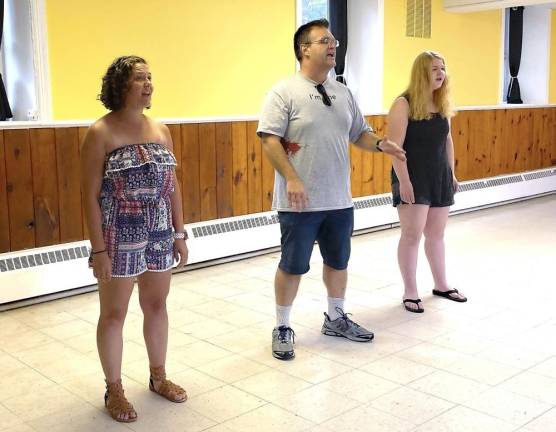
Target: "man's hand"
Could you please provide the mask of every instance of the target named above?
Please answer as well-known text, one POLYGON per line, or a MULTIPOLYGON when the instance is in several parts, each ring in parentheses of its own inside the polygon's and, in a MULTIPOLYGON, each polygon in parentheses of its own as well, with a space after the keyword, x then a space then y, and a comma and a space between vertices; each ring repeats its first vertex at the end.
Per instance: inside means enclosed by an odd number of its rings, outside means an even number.
POLYGON ((287 190, 288 203, 290 207, 296 211, 302 211, 308 204, 309 199, 305 191, 303 182, 299 179, 294 179, 292 180, 288 180, 286 184, 287 190))
POLYGON ((381 151, 394 157, 398 159, 403 162, 406 161, 405 151, 398 144, 394 142, 389 140, 385 135, 384 137, 380 142, 379 147, 381 151))

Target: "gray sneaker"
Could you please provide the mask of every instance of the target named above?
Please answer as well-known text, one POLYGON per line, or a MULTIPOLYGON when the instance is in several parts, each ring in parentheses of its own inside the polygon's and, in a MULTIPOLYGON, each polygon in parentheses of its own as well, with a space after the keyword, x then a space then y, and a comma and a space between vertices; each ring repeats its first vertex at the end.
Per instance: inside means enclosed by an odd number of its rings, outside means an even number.
POLYGON ((321 332, 326 335, 331 336, 344 337, 350 340, 358 342, 369 342, 373 340, 374 334, 370 331, 362 327, 350 319, 346 313, 340 308, 335 309, 342 315, 335 320, 331 320, 329 316, 326 312, 324 313, 325 317, 321 332))
POLYGON ((295 357, 294 348, 293 348, 295 337, 295 332, 290 327, 284 326, 280 326, 273 329, 272 336, 272 353, 275 358, 282 360, 287 360, 291 359, 295 357))

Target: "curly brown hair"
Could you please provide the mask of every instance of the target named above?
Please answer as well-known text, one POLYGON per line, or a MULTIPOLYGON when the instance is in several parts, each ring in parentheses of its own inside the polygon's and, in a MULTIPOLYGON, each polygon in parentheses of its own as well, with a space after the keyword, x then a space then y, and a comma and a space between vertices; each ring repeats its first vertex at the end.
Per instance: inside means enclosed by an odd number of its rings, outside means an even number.
POLYGON ((106 73, 102 79, 102 85, 101 92, 97 97, 107 109, 114 111, 123 107, 126 92, 128 88, 128 82, 132 74, 134 64, 147 64, 146 60, 137 56, 132 55, 128 56, 123 56, 116 58, 108 68, 106 73))

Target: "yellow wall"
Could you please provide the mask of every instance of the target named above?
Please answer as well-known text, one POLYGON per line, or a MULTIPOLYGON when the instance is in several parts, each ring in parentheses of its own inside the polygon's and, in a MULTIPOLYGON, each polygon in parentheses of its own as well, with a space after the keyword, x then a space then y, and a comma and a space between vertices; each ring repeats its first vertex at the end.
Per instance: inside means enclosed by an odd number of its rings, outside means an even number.
POLYGON ((392 102, 407 86, 413 60, 421 52, 427 50, 439 51, 445 58, 452 85, 452 100, 456 106, 473 105, 491 105, 498 104, 499 93, 502 31, 502 10, 460 14, 444 12, 441 0, 432 0, 432 30, 430 39, 405 37, 405 0, 384 0, 384 81, 383 106, 387 110, 392 102))
MULTIPOLYGON (((291 41, 295 26, 296 0, 161 0, 157 2, 142 0, 73 0, 46 0, 54 120, 93 119, 106 112, 96 97, 100 89, 100 80, 110 62, 118 55, 137 54, 145 57, 151 65, 155 88, 151 115, 155 117, 189 117, 257 115, 264 95, 274 82, 296 71, 291 41)), ((446 13, 442 7, 442 0, 432 0, 432 35, 430 39, 409 38, 405 36, 405 0, 384 0, 384 80, 383 107, 387 110, 395 97, 402 92, 407 84, 412 61, 419 52, 430 49, 440 51, 447 59, 448 71, 452 79, 452 95, 455 106, 498 104, 502 10, 467 14, 446 13)), ((550 101, 556 101, 556 66, 551 74, 550 101)), ((556 65, 556 55, 552 55, 552 63, 556 65)))
POLYGON ((106 112, 96 97, 100 90, 101 77, 112 60, 119 55, 136 54, 144 57, 149 61, 154 80, 155 90, 150 116, 159 117, 235 116, 257 114, 265 93, 273 83, 295 71, 295 61, 291 41, 295 27, 295 0, 162 0, 154 2, 143 0, 73 0, 46 0, 49 54, 54 120, 97 118, 106 112))
POLYGON ((551 31, 550 64, 549 87, 549 103, 554 104, 556 103, 556 11, 553 10, 551 13, 551 31))

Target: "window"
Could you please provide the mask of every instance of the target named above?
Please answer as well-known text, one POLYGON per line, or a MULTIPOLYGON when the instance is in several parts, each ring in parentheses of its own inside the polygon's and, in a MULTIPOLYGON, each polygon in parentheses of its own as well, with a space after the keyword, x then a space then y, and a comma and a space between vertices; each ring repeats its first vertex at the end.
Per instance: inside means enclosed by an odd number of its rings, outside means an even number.
POLYGON ((301 24, 303 24, 316 19, 324 18, 328 19, 328 0, 299 0, 298 3, 298 8, 300 3, 301 10, 299 15, 301 18, 301 24))
MULTIPOLYGON (((548 7, 541 4, 536 6, 529 6, 524 10, 523 19, 522 44, 518 77, 521 98, 525 104, 545 104, 549 103, 550 63, 551 21, 552 10, 548 7)), ((504 55, 503 76, 501 80, 502 85, 500 100, 507 103, 507 93, 510 81, 509 58, 509 32, 510 8, 506 8, 504 16, 504 55)))
POLYGON ((13 120, 19 121, 36 120, 50 120, 50 100, 48 72, 47 41, 45 23, 44 0, 8 0, 3 3, 5 7, 4 22, 4 31, 2 43, 2 52, 1 71, 13 115, 13 120))

